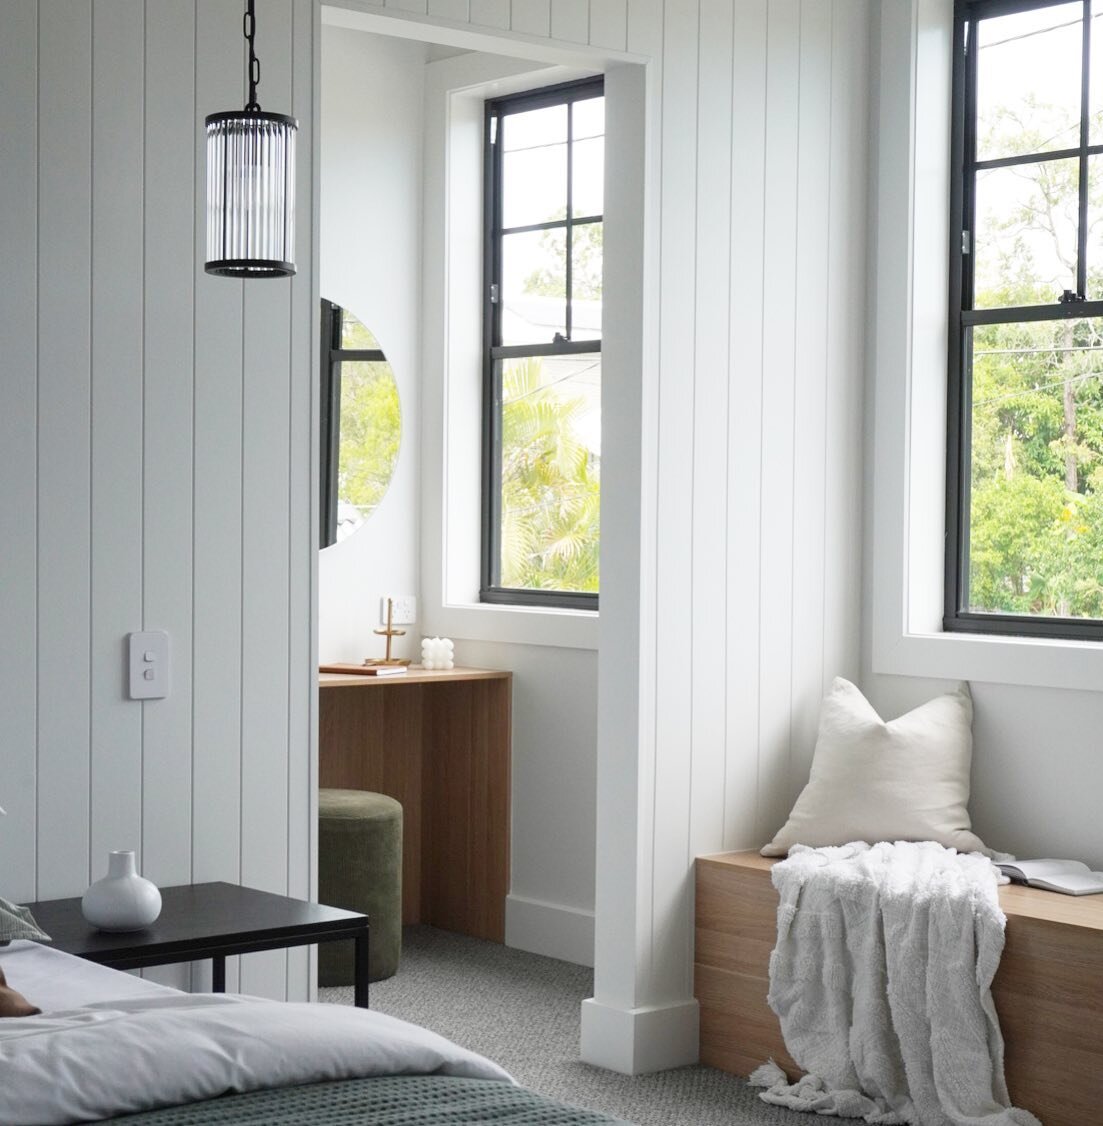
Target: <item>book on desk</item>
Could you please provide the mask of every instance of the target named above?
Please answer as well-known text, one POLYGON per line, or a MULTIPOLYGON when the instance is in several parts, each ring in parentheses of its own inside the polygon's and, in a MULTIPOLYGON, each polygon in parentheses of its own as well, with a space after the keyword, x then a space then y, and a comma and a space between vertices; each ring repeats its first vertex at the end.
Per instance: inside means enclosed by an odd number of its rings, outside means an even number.
POLYGON ((327 673, 379 677, 407 675, 410 666, 403 664, 378 664, 372 665, 341 662, 335 662, 320 665, 319 670, 323 674, 327 673))
POLYGON ((1014 882, 1068 895, 1083 895, 1103 893, 1103 872, 1093 871, 1083 862, 1072 860, 1046 859, 997 863, 1000 870, 1014 882))

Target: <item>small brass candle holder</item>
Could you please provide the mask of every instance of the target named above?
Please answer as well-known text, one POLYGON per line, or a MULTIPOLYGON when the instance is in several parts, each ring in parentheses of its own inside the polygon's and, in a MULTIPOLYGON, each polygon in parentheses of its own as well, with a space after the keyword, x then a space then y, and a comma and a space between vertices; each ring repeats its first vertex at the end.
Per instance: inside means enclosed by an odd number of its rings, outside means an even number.
POLYGON ((366 666, 408 666, 412 663, 410 659, 393 658, 391 654, 392 646, 392 639, 397 636, 405 636, 406 630, 393 628, 393 599, 387 598, 387 623, 386 628, 373 630, 374 634, 386 636, 386 643, 385 656, 381 658, 366 658, 363 663, 366 666))

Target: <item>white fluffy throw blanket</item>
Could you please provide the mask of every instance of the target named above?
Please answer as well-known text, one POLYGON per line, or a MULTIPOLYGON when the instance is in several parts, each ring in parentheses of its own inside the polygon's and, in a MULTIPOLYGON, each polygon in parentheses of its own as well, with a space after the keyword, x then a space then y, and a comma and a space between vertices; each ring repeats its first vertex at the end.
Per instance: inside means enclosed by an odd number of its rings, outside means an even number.
POLYGON ((990 989, 1003 949, 1005 919, 997 899, 998 871, 980 854, 963 855, 934 843, 902 843, 818 848, 795 846, 788 859, 774 866, 771 879, 780 895, 777 944, 771 957, 769 1003, 778 1015, 787 1049, 808 1074, 792 1085, 772 1061, 751 1075, 767 1102, 817 1114, 861 1119, 880 1126, 1040 1126, 1033 1114, 1010 1106, 1004 1074, 1003 1042, 990 989))

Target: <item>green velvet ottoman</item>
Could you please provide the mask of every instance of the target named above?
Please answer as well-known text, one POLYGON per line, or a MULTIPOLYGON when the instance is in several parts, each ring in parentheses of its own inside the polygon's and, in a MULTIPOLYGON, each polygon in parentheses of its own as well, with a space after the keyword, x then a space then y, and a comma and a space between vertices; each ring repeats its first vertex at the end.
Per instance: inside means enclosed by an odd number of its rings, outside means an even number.
MULTIPOLYGON (((319 903, 368 914, 370 922, 370 981, 377 981, 394 975, 398 968, 401 946, 402 805, 395 799, 378 793, 357 790, 321 789, 319 795, 319 903)), ((353 942, 327 942, 319 945, 319 986, 352 985, 353 981, 353 942)))

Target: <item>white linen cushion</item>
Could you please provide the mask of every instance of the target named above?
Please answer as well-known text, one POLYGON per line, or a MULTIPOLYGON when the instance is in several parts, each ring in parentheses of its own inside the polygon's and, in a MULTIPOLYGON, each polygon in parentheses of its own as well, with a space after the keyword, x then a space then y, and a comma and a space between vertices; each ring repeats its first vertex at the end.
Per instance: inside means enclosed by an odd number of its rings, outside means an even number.
POLYGON ((0 946, 5 946, 13 940, 23 939, 48 942, 53 940, 37 924, 28 908, 8 901, 0 896, 0 946))
POLYGON ((795 843, 815 847, 842 845, 852 842, 934 841, 962 852, 990 852, 973 832, 967 807, 970 787, 972 699, 964 682, 954 693, 940 696, 893 720, 883 721, 856 686, 842 678, 836 678, 823 702, 810 777, 785 824, 761 853, 766 856, 784 856, 795 843))

